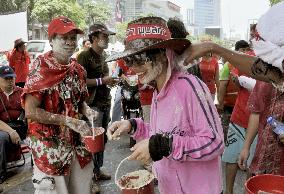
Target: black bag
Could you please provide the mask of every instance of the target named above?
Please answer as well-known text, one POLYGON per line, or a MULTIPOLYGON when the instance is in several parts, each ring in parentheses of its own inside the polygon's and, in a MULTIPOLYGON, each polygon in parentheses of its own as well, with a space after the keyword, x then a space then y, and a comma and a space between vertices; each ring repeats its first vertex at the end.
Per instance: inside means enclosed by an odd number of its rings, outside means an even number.
POLYGON ((27 130, 28 128, 26 122, 25 122, 22 120, 14 120, 16 121, 11 121, 7 123, 12 129, 16 130, 16 131, 19 135, 22 141, 23 140, 26 138, 27 134, 27 130))

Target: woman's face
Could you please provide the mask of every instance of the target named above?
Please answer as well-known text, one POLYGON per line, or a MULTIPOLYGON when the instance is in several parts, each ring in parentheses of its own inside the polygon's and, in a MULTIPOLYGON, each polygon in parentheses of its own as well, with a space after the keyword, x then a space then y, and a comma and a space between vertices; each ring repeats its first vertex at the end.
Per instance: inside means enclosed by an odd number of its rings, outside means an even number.
MULTIPOLYGON (((138 76, 139 81, 143 84, 145 84, 157 79, 158 76, 162 73, 163 69, 163 64, 162 60, 159 60, 161 53, 157 53, 159 54, 156 54, 153 61, 152 61, 146 56, 145 60, 135 60, 135 58, 139 58, 139 56, 132 56, 132 64, 130 67, 138 76)), ((147 54, 144 53, 140 53, 140 58, 142 58, 147 54)))

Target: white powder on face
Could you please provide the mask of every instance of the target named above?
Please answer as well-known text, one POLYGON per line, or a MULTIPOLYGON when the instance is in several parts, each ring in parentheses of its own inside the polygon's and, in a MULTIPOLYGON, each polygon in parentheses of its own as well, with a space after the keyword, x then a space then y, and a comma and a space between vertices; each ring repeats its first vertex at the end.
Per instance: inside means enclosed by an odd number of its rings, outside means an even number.
POLYGON ((108 47, 108 42, 104 40, 100 39, 98 43, 98 46, 103 49, 107 49, 108 47))
POLYGON ((163 68, 163 64, 160 62, 158 62, 153 66, 152 67, 153 63, 147 63, 146 66, 147 72, 142 80, 139 81, 143 84, 146 84, 152 81, 158 77, 161 73, 163 68))
POLYGON ((52 40, 52 45, 53 45, 52 49, 54 53, 60 54, 62 57, 63 58, 67 57, 71 57, 75 49, 75 46, 66 46, 65 41, 60 39, 55 38, 55 39, 52 40))

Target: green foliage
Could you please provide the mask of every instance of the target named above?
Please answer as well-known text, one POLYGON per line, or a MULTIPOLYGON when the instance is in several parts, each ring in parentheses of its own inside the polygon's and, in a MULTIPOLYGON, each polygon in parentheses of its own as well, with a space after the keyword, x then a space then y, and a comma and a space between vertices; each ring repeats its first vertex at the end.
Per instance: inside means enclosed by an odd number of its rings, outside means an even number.
POLYGON ((10 0, 0 0, 0 6, 1 4, 0 9, 0 13, 2 14, 12 12, 17 11, 17 6, 14 1, 10 0))
POLYGON ((85 16, 86 14, 76 2, 67 0, 36 0, 34 7, 31 14, 32 18, 37 20, 41 23, 44 24, 48 23, 54 18, 60 16, 65 16, 69 18, 75 22, 80 28, 85 28, 86 24, 85 23, 85 16))
POLYGON ((116 26, 116 37, 118 41, 123 42, 126 36, 126 31, 128 22, 123 22, 121 23, 117 23, 116 26))
POLYGON ((0 0, 0 13, 9 13, 21 10, 28 10, 28 23, 31 24, 36 20, 43 25, 47 24, 54 18, 58 16, 66 16, 75 22, 81 29, 85 29, 90 25, 95 22, 100 22, 105 23, 110 20, 111 14, 111 9, 109 5, 103 0, 0 0))
POLYGON ((270 6, 274 6, 273 5, 283 1, 284 0, 269 0, 270 2, 270 6))
POLYGON ((231 41, 227 40, 223 40, 218 38, 218 37, 206 34, 202 34, 204 35, 196 36, 188 36, 187 38, 193 43, 195 43, 203 41, 211 41, 223 46, 230 49, 232 46, 232 45, 231 41))
MULTIPOLYGON (((124 21, 126 22, 118 23, 117 23, 115 27, 116 29, 116 37, 118 41, 123 42, 126 36, 126 32, 127 26, 129 22, 130 21, 124 21)), ((145 14, 144 12, 144 14, 140 14, 137 18, 146 17, 152 17, 157 16, 152 13, 145 14)))
POLYGON ((95 0, 80 0, 79 3, 86 12, 86 22, 89 26, 90 25, 96 22, 105 23, 110 19, 111 15, 111 9, 110 7, 105 1, 101 0, 93 1, 95 0))
POLYGON ((138 18, 147 17, 152 17, 157 16, 155 14, 151 13, 143 13, 139 15, 138 18))

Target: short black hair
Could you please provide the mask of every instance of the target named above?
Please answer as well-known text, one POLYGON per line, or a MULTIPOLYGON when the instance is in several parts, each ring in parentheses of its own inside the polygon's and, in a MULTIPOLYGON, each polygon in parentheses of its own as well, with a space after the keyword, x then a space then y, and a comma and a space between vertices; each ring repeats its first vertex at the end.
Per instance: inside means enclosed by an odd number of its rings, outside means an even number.
POLYGON ((235 50, 237 51, 242 48, 248 48, 249 46, 248 42, 244 40, 240 40, 236 42, 235 45, 235 50))
POLYGON ((187 38, 185 37, 189 34, 188 33, 183 22, 179 19, 175 17, 173 18, 169 18, 168 22, 167 20, 167 25, 171 33, 171 38, 187 38))

